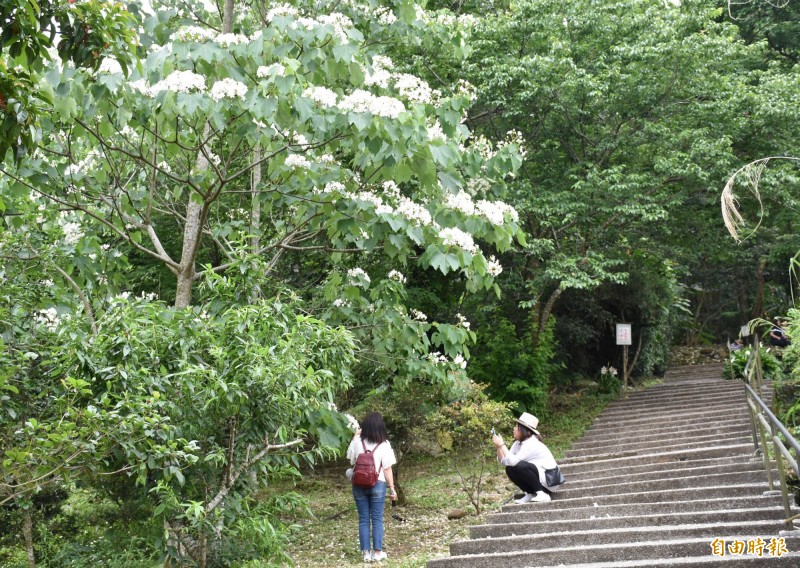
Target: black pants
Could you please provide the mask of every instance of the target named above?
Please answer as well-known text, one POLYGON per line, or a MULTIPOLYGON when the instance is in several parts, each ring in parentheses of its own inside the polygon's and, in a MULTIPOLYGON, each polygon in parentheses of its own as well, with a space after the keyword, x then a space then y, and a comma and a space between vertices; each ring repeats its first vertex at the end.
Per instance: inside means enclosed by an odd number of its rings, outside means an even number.
POLYGON ((540 480, 538 467, 529 462, 520 461, 516 466, 506 466, 506 472, 510 480, 524 492, 534 494, 540 491, 550 494, 549 490, 543 486, 540 480))

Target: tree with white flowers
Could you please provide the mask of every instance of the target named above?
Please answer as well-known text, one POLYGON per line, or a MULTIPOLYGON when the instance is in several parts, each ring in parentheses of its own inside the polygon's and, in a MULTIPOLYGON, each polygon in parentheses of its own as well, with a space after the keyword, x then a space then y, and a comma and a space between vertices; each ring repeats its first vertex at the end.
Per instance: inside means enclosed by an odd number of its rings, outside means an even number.
POLYGON ((0 499, 15 499, 44 484, 114 475, 146 488, 165 532, 163 551, 178 560, 191 558, 201 566, 231 542, 261 555, 270 528, 245 514, 247 497, 272 471, 294 469, 300 457, 312 461, 335 446, 346 420, 330 406, 336 393, 347 387, 354 353, 367 354, 402 380, 444 381, 463 370, 473 334, 463 316, 437 323, 407 304, 405 271, 412 266, 458 274, 471 290, 492 289, 502 268, 492 254, 522 240, 516 210, 501 201, 505 179, 520 163, 514 142, 497 145, 471 135, 462 122, 473 92, 464 82, 438 92, 385 55, 380 46, 411 40, 422 29, 450 40, 467 33, 457 22, 439 22, 408 1, 383 7, 366 2, 267 5, 264 10, 234 12, 230 2, 222 16, 158 3, 142 21, 138 42, 147 55, 131 68, 106 58, 94 71, 57 61, 48 68, 44 89, 54 102, 52 115, 41 119, 43 134, 39 150, 18 162, 2 164, 0 192, 8 226, 17 230, 0 243, 11 262, 4 276, 29 291, 33 259, 59 285, 30 294, 6 335, 16 371, 0 379, 10 393, 3 437, 15 453, 4 465, 0 499), (125 276, 133 258, 150 257, 171 272, 175 290, 161 292, 174 306, 152 297, 132 297, 125 276), (318 293, 298 295, 281 275, 304 254, 325 256, 318 293), (36 376, 58 393, 47 407, 29 408, 20 401, 41 391, 36 376))

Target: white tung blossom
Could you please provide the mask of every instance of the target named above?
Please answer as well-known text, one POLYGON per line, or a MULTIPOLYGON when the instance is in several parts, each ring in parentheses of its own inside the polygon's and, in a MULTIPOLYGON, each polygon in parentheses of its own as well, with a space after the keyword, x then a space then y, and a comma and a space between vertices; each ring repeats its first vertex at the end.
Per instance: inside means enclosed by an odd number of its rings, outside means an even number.
POLYGON ((420 321, 422 322, 427 321, 428 318, 427 315, 420 311, 415 309, 410 309, 409 312, 411 316, 414 320, 420 321))
POLYGON ((243 83, 230 78, 225 78, 215 83, 212 87, 209 93, 212 98, 217 101, 221 100, 224 98, 241 98, 243 101, 247 92, 247 86, 243 83))
POLYGON ((189 26, 180 29, 175 35, 176 39, 183 42, 202 42, 214 39, 216 34, 213 30, 196 26, 189 26))
POLYGON ((389 118, 397 118, 400 114, 406 110, 404 104, 399 100, 392 97, 382 96, 377 96, 365 90, 358 89, 351 94, 344 97, 339 104, 339 108, 344 111, 361 112, 367 112, 379 116, 389 118))
POLYGON ((118 61, 114 58, 106 57, 102 62, 98 70, 99 73, 110 74, 122 74, 122 69, 118 61))
POLYGON ((388 278, 395 281, 399 282, 404 285, 407 281, 406 277, 400 272, 396 270, 393 270, 388 273, 388 278))
POLYGON ((355 432, 355 431, 359 429, 360 427, 359 423, 356 418, 349 414, 343 413, 347 420, 347 428, 355 432))
POLYGON ((416 203, 405 197, 402 196, 398 198, 398 204, 395 210, 396 213, 407 218, 414 223, 418 225, 430 225, 432 221, 432 218, 427 208, 422 205, 416 203))
POLYGON ((453 360, 453 363, 463 369, 465 369, 467 365, 467 361, 464 358, 462 354, 458 354, 453 360))
POLYGON ((335 107, 337 102, 338 95, 330 89, 322 86, 310 86, 303 91, 302 96, 311 99, 318 105, 324 107, 335 107))
POLYGON ((501 274, 503 269, 501 263, 497 260, 495 256, 491 256, 487 261, 487 271, 491 276, 496 277, 501 274))
POLYGON ((280 17, 293 17, 299 14, 298 10, 294 7, 288 4, 284 3, 273 7, 269 10, 266 16, 266 20, 270 22, 275 18, 280 17))
POLYGON ((247 37, 241 34, 224 33, 217 35, 214 39, 215 43, 216 43, 222 47, 228 47, 232 45, 246 44, 250 41, 247 37))
POLYGON ((447 142, 447 138, 445 134, 439 121, 437 119, 434 124, 427 127, 427 136, 430 141, 434 141, 438 140, 447 142))
POLYGON ((456 246, 466 251, 475 254, 478 250, 477 244, 475 244, 471 235, 455 227, 451 228, 445 228, 440 231, 439 236, 445 246, 456 246))
POLYGON ((205 79, 202 75, 196 74, 190 71, 173 71, 169 76, 148 88, 145 82, 141 80, 131 83, 131 87, 153 98, 163 91, 169 91, 179 93, 188 93, 194 91, 205 92, 205 79))
POLYGON ((297 154, 289 154, 286 158, 284 164, 291 167, 298 168, 305 168, 307 169, 311 167, 311 162, 305 157, 301 155, 297 154))
POLYGON ((83 236, 79 223, 73 222, 66 222, 61 224, 61 227, 64 233, 64 240, 65 244, 70 245, 75 245, 83 236))
POLYGON ((362 269, 357 267, 352 269, 349 269, 347 273, 349 277, 354 284, 359 285, 361 280, 365 281, 366 283, 370 283, 370 279, 367 273, 362 269))
POLYGON ((434 102, 434 92, 425 81, 413 75, 407 74, 399 74, 394 77, 394 86, 399 92, 401 96, 413 102, 428 104, 434 102))
POLYGON ((506 216, 515 223, 519 221, 519 215, 515 208, 501 201, 492 202, 484 200, 480 200, 475 205, 476 212, 485 218, 494 225, 499 226, 504 224, 506 216))
POLYGON ((353 23, 350 18, 338 12, 335 12, 328 15, 322 15, 317 18, 317 22, 322 25, 328 25, 333 26, 334 34, 342 44, 348 43, 349 39, 345 31, 345 29, 353 28, 353 23))
POLYGON ((51 331, 55 331, 58 327, 60 320, 57 310, 54 308, 47 308, 49 309, 40 310, 35 313, 34 319, 36 323, 45 327, 51 331))
POLYGON ((273 76, 279 77, 284 76, 286 71, 285 66, 279 63, 274 63, 268 66, 259 66, 257 70, 256 74, 258 78, 269 78, 273 76))
POLYGON ((334 300, 332 304, 335 307, 340 308, 345 307, 349 307, 350 303, 346 300, 340 298, 335 300, 334 300))
POLYGON ((445 198, 445 206, 451 209, 459 211, 467 215, 475 215, 475 206, 470 195, 464 191, 460 191, 458 194, 448 193, 445 198))
POLYGON ((467 321, 466 317, 459 313, 455 314, 458 321, 457 326, 460 326, 468 330, 470 329, 470 323, 471 322, 467 321))

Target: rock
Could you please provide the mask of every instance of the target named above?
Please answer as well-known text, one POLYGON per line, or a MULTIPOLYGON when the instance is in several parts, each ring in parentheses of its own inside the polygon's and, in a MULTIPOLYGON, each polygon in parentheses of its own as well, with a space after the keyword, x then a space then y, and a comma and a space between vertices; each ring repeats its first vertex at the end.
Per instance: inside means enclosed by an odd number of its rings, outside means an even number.
POLYGON ((460 519, 470 514, 466 511, 461 509, 455 509, 457 510, 450 511, 447 516, 448 520, 453 520, 460 519))

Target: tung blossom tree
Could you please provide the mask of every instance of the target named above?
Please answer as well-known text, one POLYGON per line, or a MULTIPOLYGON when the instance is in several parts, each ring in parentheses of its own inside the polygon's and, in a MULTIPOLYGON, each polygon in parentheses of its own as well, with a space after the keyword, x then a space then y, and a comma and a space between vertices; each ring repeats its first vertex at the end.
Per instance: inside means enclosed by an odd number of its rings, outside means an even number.
POLYGON ((119 66, 110 58, 93 70, 55 62, 44 75, 54 112, 43 120, 40 149, 15 164, 2 165, 0 196, 17 232, 0 243, 14 264, 4 275, 25 290, 31 259, 39 259, 64 285, 29 297, 8 342, 16 373, 0 382, 21 397, 59 383, 52 406, 31 410, 18 401, 4 426, 4 441, 18 450, 4 468, 0 498, 15 499, 41 485, 81 475, 118 475, 146 487, 168 538, 162 544, 166 555, 203 565, 228 542, 251 542, 254 530, 267 539, 268 527, 238 519, 251 492, 276 471, 289 471, 334 449, 348 421, 331 406, 336 393, 349 386, 354 355, 367 352, 402 380, 443 380, 464 370, 473 333, 464 317, 455 315, 451 323, 433 321, 407 304, 405 271, 411 266, 459 275, 472 291, 493 289, 502 267, 493 255, 523 241, 516 210, 501 201, 505 181, 522 160, 513 140, 495 147, 470 133, 462 121, 475 90, 461 81, 440 92, 392 61, 379 47, 411 39, 424 28, 451 44, 462 44, 465 30, 460 20, 433 17, 408 1, 385 7, 357 2, 320 4, 274 5, 235 17, 230 2, 221 18, 197 8, 188 15, 163 4, 143 19, 138 41, 148 52, 136 66, 119 66), (123 295, 129 255, 148 256, 168 269, 176 281, 172 308, 153 298, 123 295), (305 302, 279 278, 280 268, 305 253, 327 258, 324 282, 305 302), (61 427, 77 433, 104 432, 103 437, 52 444, 44 443, 61 427), (34 350, 49 354, 34 365, 23 355, 34 350), (218 30, 204 22, 222 21, 218 30), (318 307, 311 318, 307 302, 318 307))

